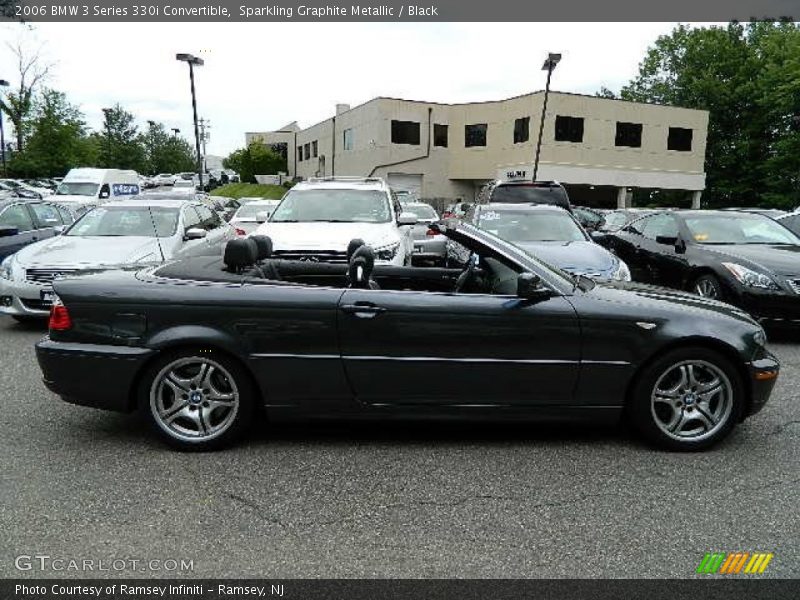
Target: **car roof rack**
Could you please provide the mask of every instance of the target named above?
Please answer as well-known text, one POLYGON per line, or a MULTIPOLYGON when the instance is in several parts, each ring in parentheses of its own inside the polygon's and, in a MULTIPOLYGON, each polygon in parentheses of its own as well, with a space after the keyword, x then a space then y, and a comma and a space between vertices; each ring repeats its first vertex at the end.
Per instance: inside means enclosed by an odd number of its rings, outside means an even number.
POLYGON ((384 179, 377 177, 349 176, 325 176, 323 177, 310 177, 304 181, 307 182, 352 182, 375 183, 384 184, 384 179))

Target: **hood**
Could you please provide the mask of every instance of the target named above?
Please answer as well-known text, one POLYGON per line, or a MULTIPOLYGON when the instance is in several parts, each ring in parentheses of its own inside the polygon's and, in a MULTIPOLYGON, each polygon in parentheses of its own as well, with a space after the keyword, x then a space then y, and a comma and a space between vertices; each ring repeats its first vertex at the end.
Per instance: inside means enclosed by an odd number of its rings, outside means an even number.
POLYGON ((786 275, 800 275, 800 246, 757 244, 727 244, 725 245, 700 245, 702 249, 716 255, 722 260, 728 262, 743 262, 745 266, 763 267, 777 274, 786 275))
POLYGON ((142 237, 97 237, 58 236, 26 246, 17 253, 17 259, 22 267, 47 267, 64 266, 90 268, 125 265, 140 262, 160 262, 161 256, 156 238, 142 237))
POLYGON ((615 270, 619 263, 618 259, 607 250, 593 242, 585 241, 572 241, 568 242, 515 242, 516 245, 535 257, 547 263, 567 271, 581 274, 604 273, 615 270))
POLYGON ((345 251, 351 239, 362 238, 367 245, 377 248, 388 245, 398 243, 400 239, 396 228, 393 223, 336 223, 324 222, 302 223, 278 223, 268 222, 263 224, 256 229, 256 234, 269 236, 273 242, 274 250, 324 250, 345 251))
POLYGON ((81 204, 92 203, 97 203, 98 199, 96 196, 74 195, 59 195, 55 194, 49 199, 54 202, 75 203, 81 204))

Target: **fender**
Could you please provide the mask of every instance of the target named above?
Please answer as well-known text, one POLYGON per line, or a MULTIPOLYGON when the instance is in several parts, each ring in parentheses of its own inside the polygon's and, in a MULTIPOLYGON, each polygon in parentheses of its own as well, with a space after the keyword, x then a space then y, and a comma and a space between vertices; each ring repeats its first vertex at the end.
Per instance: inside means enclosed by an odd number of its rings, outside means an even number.
POLYGON ((216 328, 203 325, 180 325, 159 331, 145 341, 144 346, 155 350, 161 350, 176 346, 197 345, 201 346, 205 344, 214 346, 226 351, 243 361, 247 360, 248 352, 242 345, 241 341, 228 332, 216 328))

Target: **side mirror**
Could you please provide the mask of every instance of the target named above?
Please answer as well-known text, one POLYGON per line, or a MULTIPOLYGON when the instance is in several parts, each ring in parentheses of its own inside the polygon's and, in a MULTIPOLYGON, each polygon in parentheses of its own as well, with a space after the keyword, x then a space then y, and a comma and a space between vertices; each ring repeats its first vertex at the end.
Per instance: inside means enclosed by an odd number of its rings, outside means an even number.
POLYGON ((208 232, 204 229, 198 228, 189 228, 185 233, 184 239, 187 241, 191 240, 195 240, 204 239, 207 235, 208 232))
POLYGON ((551 290, 543 285, 540 277, 534 273, 524 272, 519 275, 517 281, 517 296, 524 299, 534 300, 549 298, 552 294, 551 290))
POLYGON ((59 225, 54 227, 54 231, 55 235, 62 235, 65 231, 67 227, 64 225, 59 225))
POLYGON ((403 226, 414 225, 418 223, 418 217, 415 213, 407 212, 407 211, 402 213, 398 216, 397 221, 398 225, 403 226))
POLYGON ((0 237, 10 237, 18 235, 19 231, 17 227, 11 226, 0 226, 0 237))
POLYGON ((99 199, 107 199, 110 197, 110 193, 107 191, 101 191, 99 195, 99 199))
POLYGON ((657 236, 655 241, 659 244, 669 245, 674 247, 675 252, 679 254, 684 254, 686 251, 686 245, 685 241, 681 238, 677 236, 657 236))
POLYGON ((267 222, 270 216, 270 212, 258 212, 256 215, 256 222, 260 224, 267 222))

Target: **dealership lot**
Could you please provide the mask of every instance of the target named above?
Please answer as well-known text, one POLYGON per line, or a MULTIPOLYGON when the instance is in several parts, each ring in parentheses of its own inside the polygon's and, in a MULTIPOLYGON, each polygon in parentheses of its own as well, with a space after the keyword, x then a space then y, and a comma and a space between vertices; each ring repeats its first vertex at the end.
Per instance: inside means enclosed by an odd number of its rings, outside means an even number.
POLYGON ((142 423, 130 417, 69 406, 43 388, 32 348, 44 329, 0 321, 0 485, 0 577, 62 575, 57 570, 18 572, 13 565, 16 556, 41 554, 68 559, 193 559, 195 576, 358 577, 690 577, 706 551, 762 551, 776 554, 764 576, 800 577, 800 515, 796 509, 800 486, 800 335, 772 341, 771 350, 782 360, 783 372, 769 405, 713 450, 693 455, 655 452, 619 428, 593 429, 558 427, 352 425, 283 427, 279 432, 260 431, 233 450, 206 454, 181 454, 164 448, 142 423))

